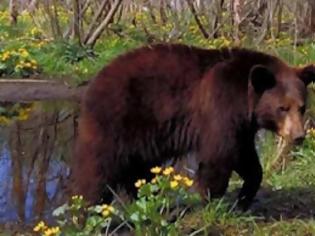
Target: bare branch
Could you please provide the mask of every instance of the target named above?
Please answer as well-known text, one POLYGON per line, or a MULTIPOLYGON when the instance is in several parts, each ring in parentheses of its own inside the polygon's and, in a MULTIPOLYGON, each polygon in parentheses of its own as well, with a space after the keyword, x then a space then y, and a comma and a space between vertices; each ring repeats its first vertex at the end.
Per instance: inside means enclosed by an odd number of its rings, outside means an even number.
POLYGON ((208 33, 204 28, 204 27, 201 22, 194 6, 192 2, 192 0, 186 0, 187 3, 192 13, 197 24, 200 31, 204 37, 205 38, 209 38, 209 34, 208 33))
POLYGON ((87 45, 94 46, 94 45, 99 37, 100 37, 102 33, 110 22, 117 11, 119 6, 122 2, 122 0, 115 0, 115 1, 112 6, 110 10, 105 18, 99 26, 93 33, 89 39, 86 42, 87 45))

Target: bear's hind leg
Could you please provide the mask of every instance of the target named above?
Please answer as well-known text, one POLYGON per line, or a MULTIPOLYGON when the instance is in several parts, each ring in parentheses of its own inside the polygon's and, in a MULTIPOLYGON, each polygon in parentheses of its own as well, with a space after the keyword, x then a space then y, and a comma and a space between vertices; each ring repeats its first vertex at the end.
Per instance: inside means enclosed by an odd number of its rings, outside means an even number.
POLYGON ((113 197, 111 192, 108 187, 109 186, 114 190, 116 190, 116 183, 115 179, 118 178, 119 173, 118 170, 119 168, 110 160, 112 155, 114 155, 106 146, 106 142, 103 143, 102 146, 98 145, 96 146, 92 144, 82 143, 78 142, 79 147, 76 148, 76 163, 74 163, 72 171, 74 186, 74 193, 78 194, 83 196, 85 200, 92 204, 103 203, 110 203, 113 197))
POLYGON ((218 198, 222 197, 225 193, 228 186, 229 181, 232 171, 232 170, 225 165, 217 163, 213 163, 210 161, 206 162, 203 162, 199 164, 199 168, 197 174, 197 182, 199 191, 204 198, 218 198))
POLYGON ((150 171, 151 168, 160 164, 162 164, 160 162, 156 161, 147 161, 139 155, 133 155, 129 157, 129 161, 127 166, 126 167, 122 167, 122 177, 119 181, 119 185, 125 189, 128 194, 135 198, 137 195, 138 188, 135 185, 136 181, 142 179, 140 180, 144 179, 147 182, 151 181, 154 176, 150 171))
POLYGON ((82 116, 79 125, 79 133, 76 141, 74 154, 72 161, 72 171, 71 175, 73 184, 72 185, 72 194, 82 195, 89 203, 94 204, 102 202, 110 202, 111 198, 112 198, 111 193, 106 186, 109 185, 113 188, 115 188, 115 179, 119 173, 119 169, 114 159, 115 143, 111 135, 104 137, 103 131, 91 117, 87 116, 82 116))

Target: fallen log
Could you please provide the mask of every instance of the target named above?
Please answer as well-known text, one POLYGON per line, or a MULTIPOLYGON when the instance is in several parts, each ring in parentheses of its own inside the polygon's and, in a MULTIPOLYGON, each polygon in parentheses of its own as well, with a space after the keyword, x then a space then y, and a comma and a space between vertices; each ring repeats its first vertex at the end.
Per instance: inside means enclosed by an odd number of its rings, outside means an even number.
POLYGON ((23 79, 0 79, 0 102, 17 102, 28 101, 51 100, 66 100, 77 101, 79 102, 83 92, 84 92, 86 86, 72 87, 64 82, 49 80, 23 79))

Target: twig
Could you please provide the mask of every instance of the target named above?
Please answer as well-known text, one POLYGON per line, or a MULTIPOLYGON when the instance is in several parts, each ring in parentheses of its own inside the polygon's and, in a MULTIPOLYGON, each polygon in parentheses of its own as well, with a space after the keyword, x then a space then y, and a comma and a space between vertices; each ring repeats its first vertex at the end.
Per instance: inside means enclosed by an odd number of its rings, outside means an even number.
POLYGON ((199 29, 204 37, 204 38, 208 39, 209 38, 209 34, 208 33, 204 28, 199 18, 195 8, 191 0, 186 0, 187 3, 192 13, 197 24, 199 29))

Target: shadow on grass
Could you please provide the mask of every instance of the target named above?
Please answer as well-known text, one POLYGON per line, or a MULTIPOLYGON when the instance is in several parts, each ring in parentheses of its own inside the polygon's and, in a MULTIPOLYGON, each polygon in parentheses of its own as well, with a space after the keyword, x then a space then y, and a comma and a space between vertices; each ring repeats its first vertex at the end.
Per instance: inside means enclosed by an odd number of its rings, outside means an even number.
POLYGON ((311 219, 315 217, 315 184, 314 186, 304 187, 296 187, 277 190, 273 190, 269 188, 261 188, 256 197, 257 201, 252 205, 251 210, 252 214, 256 216, 263 216, 267 220, 274 220, 303 219, 311 219))

